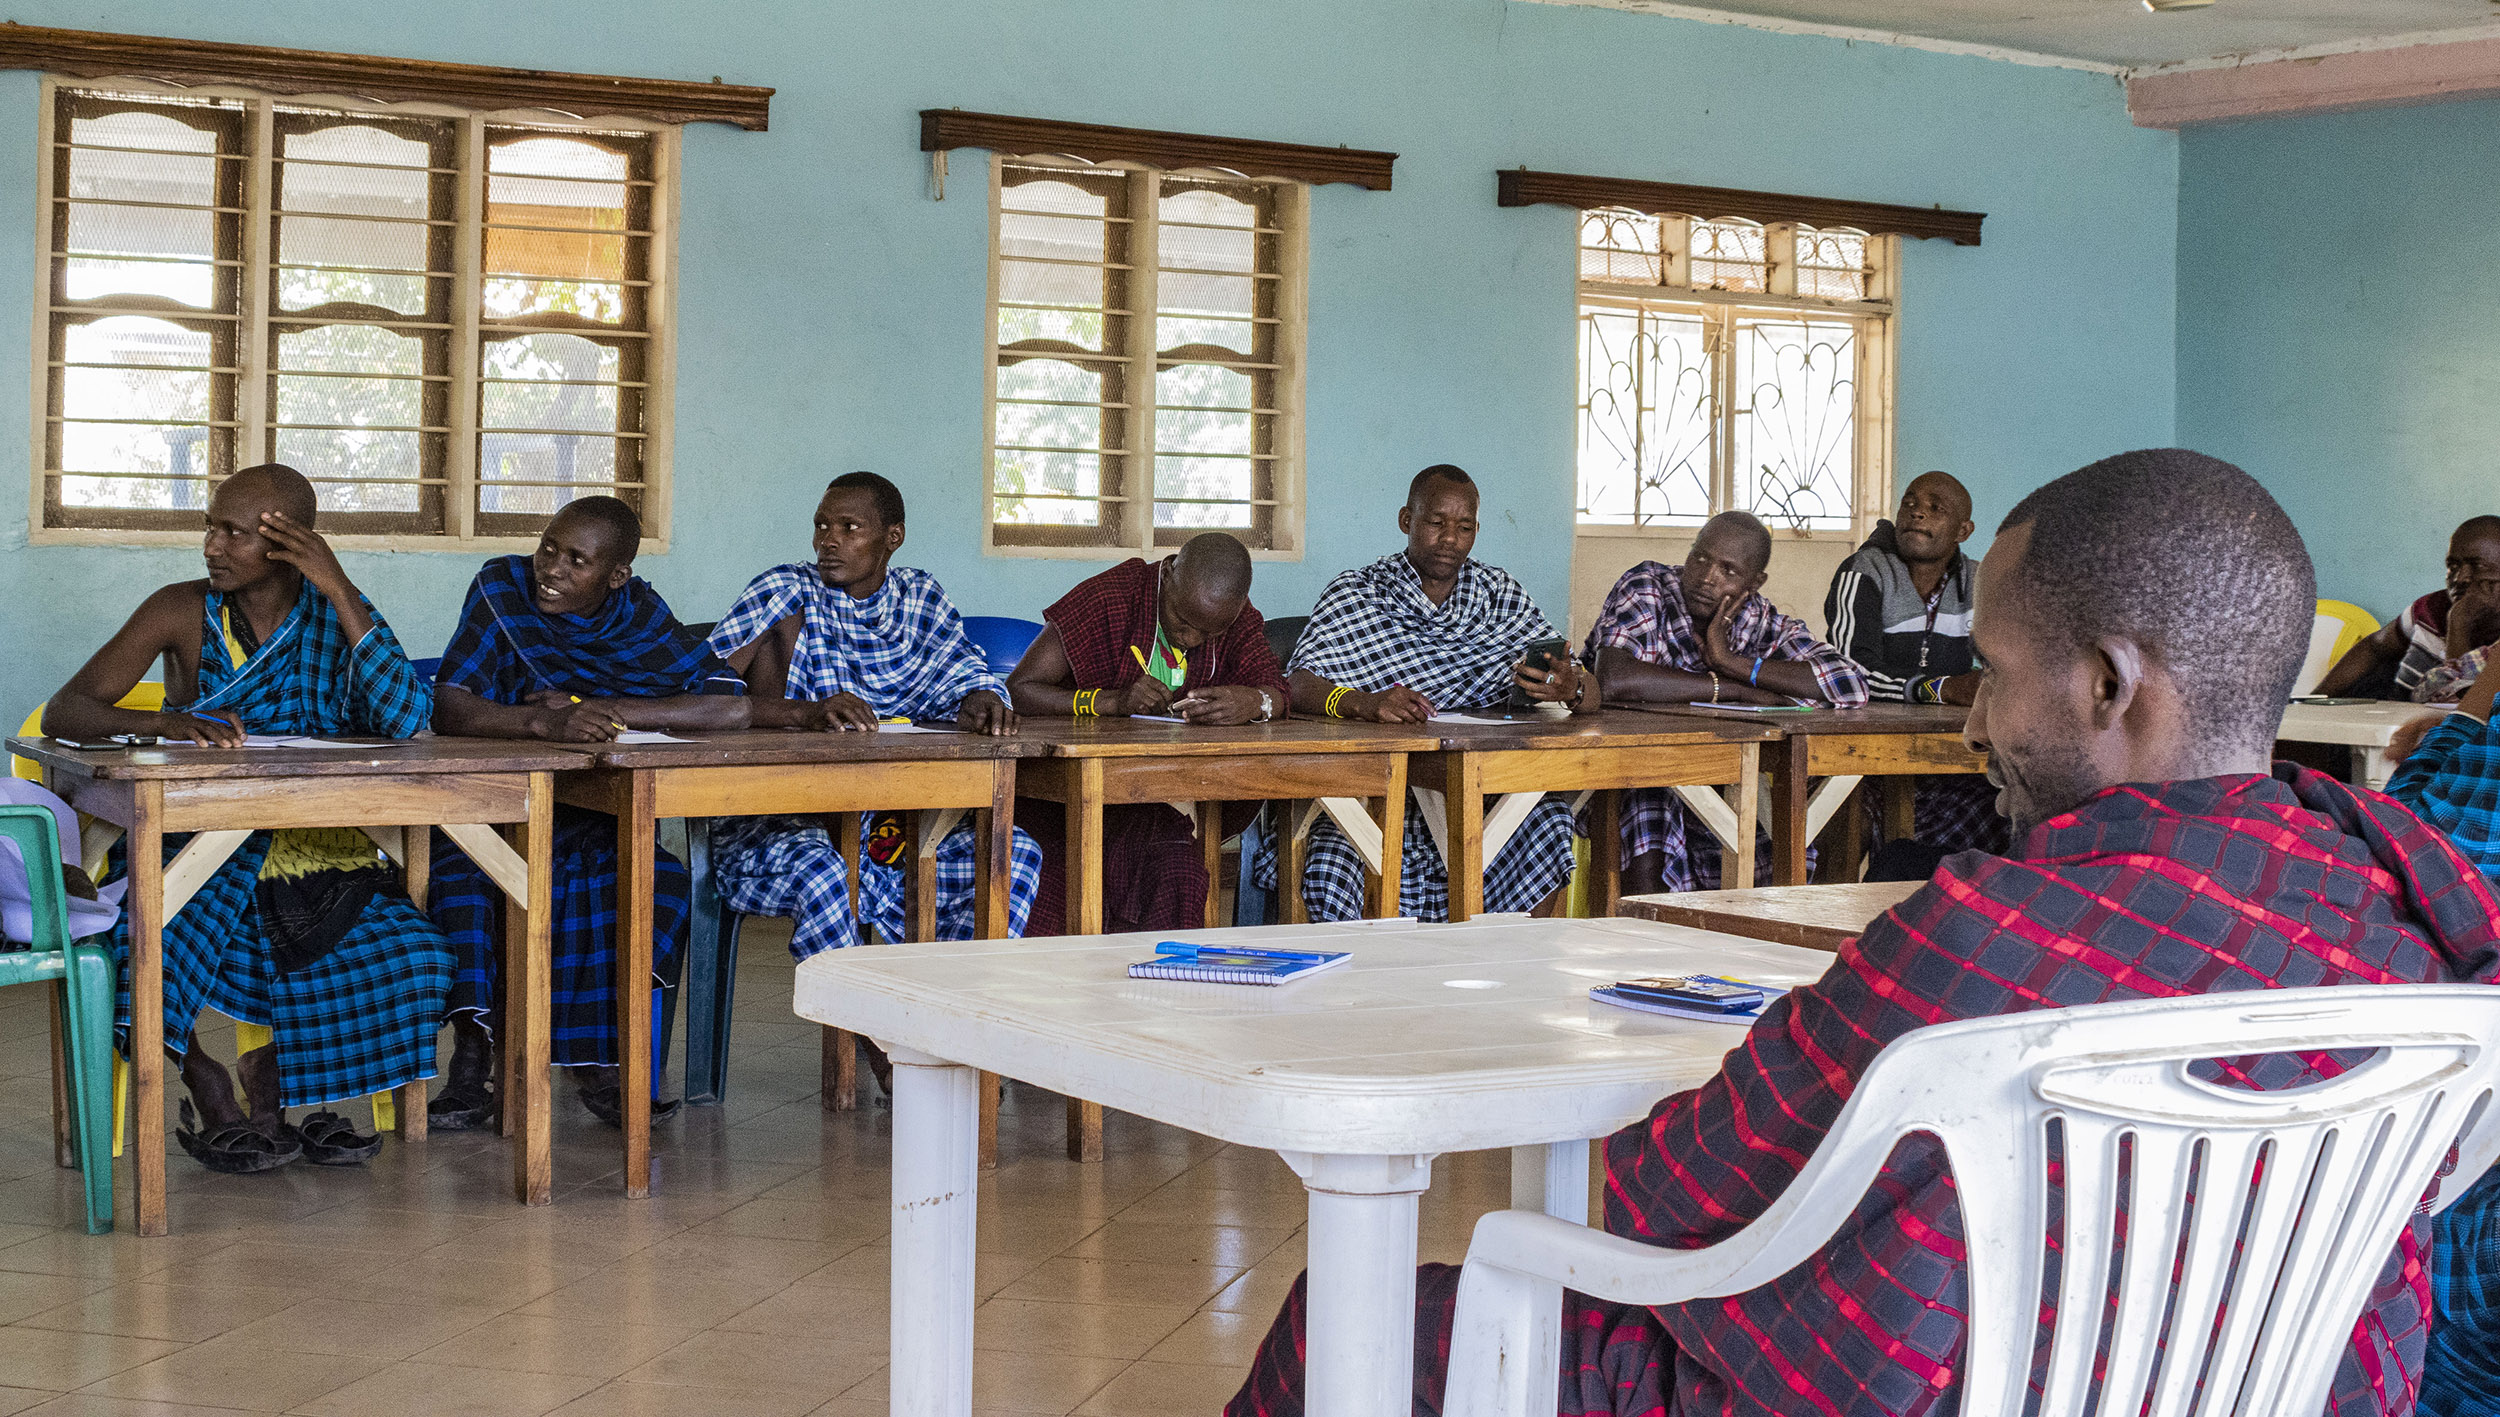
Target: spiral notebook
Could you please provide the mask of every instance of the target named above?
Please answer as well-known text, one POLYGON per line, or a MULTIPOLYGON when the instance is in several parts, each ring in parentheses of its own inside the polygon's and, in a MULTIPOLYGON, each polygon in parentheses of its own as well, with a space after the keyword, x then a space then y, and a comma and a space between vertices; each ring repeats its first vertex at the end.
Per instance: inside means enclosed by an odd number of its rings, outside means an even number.
POLYGON ((1156 959, 1129 964, 1128 977, 1216 983, 1272 986, 1344 964, 1350 957, 1350 952, 1306 951, 1201 945, 1178 941, 1163 941, 1156 946, 1156 959))

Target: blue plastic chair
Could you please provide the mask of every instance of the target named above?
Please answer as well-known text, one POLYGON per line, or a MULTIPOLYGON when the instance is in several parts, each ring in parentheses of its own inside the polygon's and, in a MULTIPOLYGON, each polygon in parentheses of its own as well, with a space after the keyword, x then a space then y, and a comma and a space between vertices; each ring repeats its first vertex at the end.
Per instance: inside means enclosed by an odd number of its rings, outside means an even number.
POLYGON ((113 1230, 113 1023, 116 965, 109 947, 70 940, 56 819, 44 805, 0 805, 0 836, 16 844, 29 877, 33 941, 21 949, 15 942, 0 942, 0 985, 48 981, 58 985, 65 1058, 68 1074, 67 1090, 77 1162, 84 1176, 87 1233, 104 1234, 113 1230))
POLYGON ((1042 623, 1010 617, 968 616, 963 621, 967 636, 983 654, 988 668, 1002 677, 1011 671, 1045 628, 1042 623))
POLYGON ((429 684, 433 682, 442 662, 441 657, 411 660, 411 664, 420 679, 429 684))

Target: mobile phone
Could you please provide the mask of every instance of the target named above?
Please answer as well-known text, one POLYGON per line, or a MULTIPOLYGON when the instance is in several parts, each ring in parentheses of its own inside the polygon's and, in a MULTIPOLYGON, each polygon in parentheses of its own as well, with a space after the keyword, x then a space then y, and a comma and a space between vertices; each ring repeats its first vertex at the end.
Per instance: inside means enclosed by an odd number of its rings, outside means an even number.
POLYGON ((1758 1008, 1765 997, 1759 989, 1705 976, 1682 976, 1678 977, 1658 977, 1618 982, 1614 987, 1615 992, 1630 997, 1727 1012, 1741 1012, 1758 1008))
MULTIPOLYGON (((1569 659, 1568 642, 1560 637, 1547 637, 1530 642, 1522 652, 1521 663, 1551 673, 1569 659)), ((1514 682, 1509 689, 1505 706, 1512 711, 1533 710, 1537 702, 1514 682)))

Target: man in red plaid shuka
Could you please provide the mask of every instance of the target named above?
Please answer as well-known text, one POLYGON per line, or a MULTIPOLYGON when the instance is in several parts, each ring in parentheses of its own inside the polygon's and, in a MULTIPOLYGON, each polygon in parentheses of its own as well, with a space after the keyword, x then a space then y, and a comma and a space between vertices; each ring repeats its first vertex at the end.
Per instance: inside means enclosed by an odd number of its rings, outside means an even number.
MULTIPOLYGON (((2273 500, 2238 468, 2186 451, 2127 453, 2048 484, 2009 513, 1980 574, 1975 638, 1987 667, 1965 736, 1987 750, 2016 834, 2010 858, 1966 851, 1839 953, 1824 979, 1773 1004, 1708 1085, 1670 1097, 1607 1143, 1606 1228, 1675 1249, 1722 1242, 1761 1215, 1802 1169, 1881 1047, 1912 1029, 1948 1020, 2111 1001, 2260 988, 2490 980, 2500 968, 2500 910, 2479 873, 2440 835, 2391 800, 2289 765, 2269 769, 2270 742, 2308 637, 2315 581, 2298 534, 2273 500)), ((1820 1255, 1747 1294, 1648 1309, 1566 1294, 1560 1395, 1563 1414, 1951 1414, 1965 1295, 1959 1210, 1941 1146, 1911 1137, 1820 1255)), ((2412 1412, 2430 1319, 2427 1222, 2417 1219, 2387 1260, 2335 1380, 2328 1412, 2344 1417, 2412 1412)), ((1281 1417, 1301 1411, 1304 1293, 1298 1283, 1229 1414, 1281 1417)), ((1414 1413, 1439 1412, 1459 1270, 1428 1265, 1420 1275, 1414 1413)), ((2267 1091, 2298 1086, 2340 1070, 2333 1055, 2282 1055, 2205 1064, 2217 1080, 2267 1091)))

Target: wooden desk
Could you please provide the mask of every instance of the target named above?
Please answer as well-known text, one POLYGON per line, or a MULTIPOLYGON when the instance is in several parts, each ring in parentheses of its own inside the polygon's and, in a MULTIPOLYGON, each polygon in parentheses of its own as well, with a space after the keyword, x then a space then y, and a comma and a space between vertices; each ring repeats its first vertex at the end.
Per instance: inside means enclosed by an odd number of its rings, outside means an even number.
MULTIPOLYGON (((591 770, 567 775, 559 787, 559 801, 615 815, 619 834, 618 1042, 626 1193, 646 1197, 650 1188, 650 1008, 627 1003, 646 997, 652 966, 655 824, 663 817, 709 818, 760 815, 837 815, 850 827, 839 837, 852 848, 858 812, 904 811, 911 826, 911 883, 919 936, 934 937, 934 849, 948 827, 929 831, 919 813, 924 809, 973 811, 984 842, 977 858, 976 933, 987 939, 1006 933, 1016 758, 1041 750, 1031 739, 956 733, 806 732, 768 729, 706 734, 695 742, 594 746, 591 770)), ((827 1061, 845 1070, 829 1092, 849 1081, 850 1051, 828 1036, 827 1061)))
POLYGON ((1915 775, 1985 772, 1987 756, 1967 749, 1960 735, 1969 710, 1956 706, 1883 703, 1852 709, 1813 709, 1801 713, 1753 714, 1693 705, 1640 705, 1640 712, 1769 723, 1778 729, 1782 742, 1766 752, 1772 784, 1774 884, 1801 885, 1807 882, 1807 846, 1865 776, 1882 777, 1882 808, 1888 836, 1912 836, 1915 775), (1810 778, 1826 778, 1823 787, 1809 794, 1810 778))
POLYGON ((1736 785, 1733 855, 1740 873, 1752 871, 1760 745, 1778 740, 1778 730, 1760 723, 1683 720, 1605 710, 1595 714, 1473 724, 1438 722, 1426 726, 1440 735, 1439 751, 1417 758, 1412 772, 1417 788, 1441 794, 1449 816, 1444 860, 1449 873, 1450 920, 1463 921, 1483 912, 1483 871, 1502 842, 1486 849, 1486 794, 1517 794, 1524 803, 1510 808, 1515 824, 1543 793, 1596 792, 1591 842, 1591 909, 1611 914, 1619 877, 1618 789, 1736 785))
POLYGON ((1861 933, 1870 922, 1915 892, 1924 882, 1853 882, 1840 884, 1785 886, 1624 897, 1615 914, 1832 952, 1861 933))
MULTIPOLYGON (((1218 728, 1124 719, 1023 719, 1023 735, 1048 745, 1049 757, 1028 760, 1019 767, 1018 793, 1064 806, 1069 934, 1098 936, 1104 928, 1103 821, 1106 806, 1168 801, 1193 813, 1210 880, 1204 924, 1217 927, 1223 803, 1238 801, 1317 802, 1329 798, 1363 800, 1380 833, 1379 868, 1371 878, 1370 915, 1395 916, 1397 907, 1409 754, 1438 746, 1425 726, 1382 725, 1316 718, 1218 728)), ((1300 890, 1305 836, 1298 822, 1286 822, 1275 834, 1282 916, 1289 923, 1307 919, 1300 890)), ((1070 1097, 1068 1151, 1072 1160, 1101 1159, 1101 1105, 1070 1097)))
MULTIPOLYGON (((513 1150, 515 1190, 525 1204, 545 1204, 551 1197, 551 1131, 549 1107, 549 936, 555 775, 583 764, 580 754, 514 742, 431 738, 371 749, 213 749, 178 747, 94 751, 68 750, 49 738, 17 738, 8 748, 42 766, 48 785, 78 810, 127 832, 130 886, 127 896, 133 1012, 129 1054, 134 1083, 128 1134, 137 1165, 137 1227, 142 1236, 166 1234, 162 930, 253 831, 294 827, 361 827, 405 869, 412 900, 423 906, 430 863, 430 834, 421 828, 442 828, 519 907, 508 914, 507 948, 507 1118, 519 1144, 513 1150), (194 834, 173 861, 163 861, 162 838, 167 832, 194 834), (519 855, 490 829, 507 824, 526 847, 519 855)), ((403 1137, 423 1136, 427 1088, 416 1081, 403 1088, 397 1111, 403 1137)))

